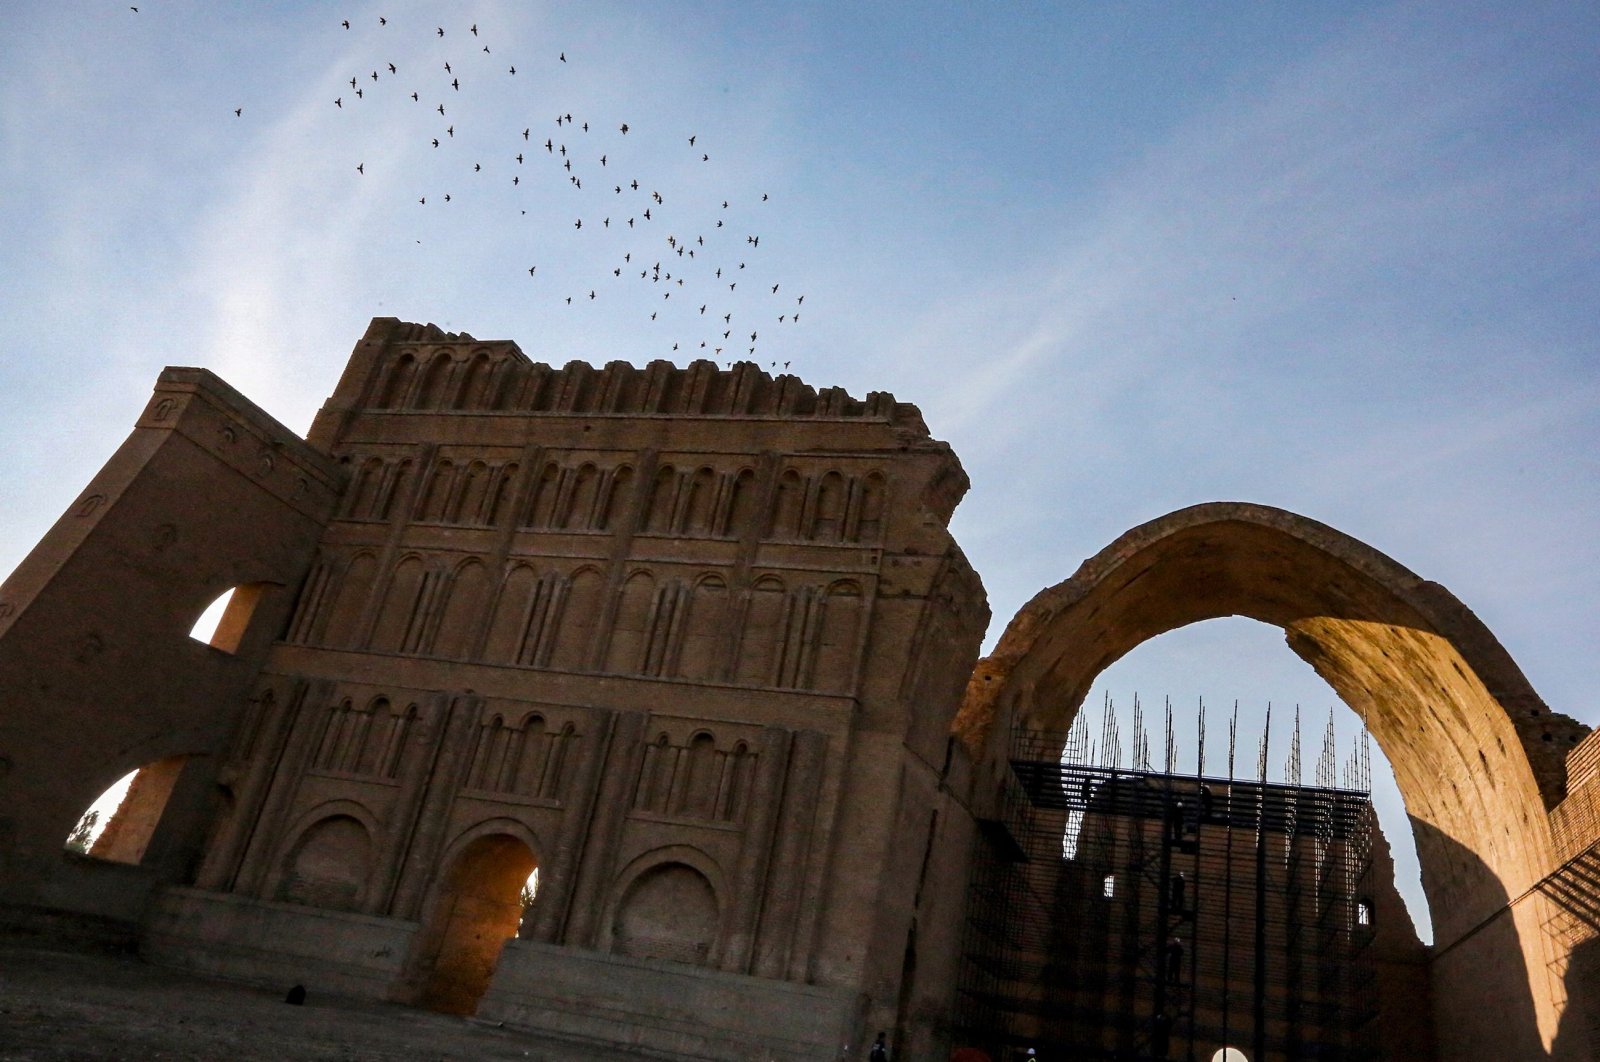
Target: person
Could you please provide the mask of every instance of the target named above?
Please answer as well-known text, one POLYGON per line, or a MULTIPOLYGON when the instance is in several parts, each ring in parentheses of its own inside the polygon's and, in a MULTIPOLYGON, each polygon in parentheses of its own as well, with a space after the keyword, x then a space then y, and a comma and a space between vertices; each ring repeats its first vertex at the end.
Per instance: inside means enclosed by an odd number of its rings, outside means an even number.
POLYGON ((888 1052, 886 1044, 886 1033, 880 1030, 869 1053, 868 1062, 888 1062, 888 1052))

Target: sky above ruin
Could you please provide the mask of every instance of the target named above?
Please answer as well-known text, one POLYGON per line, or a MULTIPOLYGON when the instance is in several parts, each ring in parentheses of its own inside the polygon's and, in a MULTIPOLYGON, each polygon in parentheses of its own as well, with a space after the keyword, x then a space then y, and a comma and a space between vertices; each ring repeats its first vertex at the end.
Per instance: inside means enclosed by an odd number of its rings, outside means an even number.
MULTIPOLYGON (((1194 502, 1246 499, 1328 522, 1449 588, 1488 624, 1553 708, 1592 724, 1600 624, 1600 261, 1600 9, 1582 2, 1323 5, 349 2, 234 4, 8 3, 0 43, 0 500, 0 573, 10 572, 126 435, 162 365, 204 365, 302 433, 372 315, 394 316, 517 343, 535 361, 752 360, 853 392, 894 391, 959 453, 974 484, 952 527, 990 591, 993 642, 1018 607, 1130 527, 1194 502), (690 281, 664 300, 643 259, 690 281), (722 336, 698 305, 732 315, 722 336), (704 237, 692 264, 677 246, 704 237)), ((1203 624, 1150 642, 1113 667, 1093 696, 1210 705, 1303 705, 1317 734, 1334 696, 1267 628, 1234 619, 1203 624)))

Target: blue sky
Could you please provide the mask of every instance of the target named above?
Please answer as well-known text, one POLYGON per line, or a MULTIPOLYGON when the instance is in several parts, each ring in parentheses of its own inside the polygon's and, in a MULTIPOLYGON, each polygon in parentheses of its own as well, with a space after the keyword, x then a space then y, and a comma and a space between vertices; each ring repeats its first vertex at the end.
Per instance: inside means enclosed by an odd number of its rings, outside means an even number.
MULTIPOLYGON (((147 2, 8 4, 0 41, 0 308, 7 329, 0 369, 0 573, 15 565, 126 434, 163 364, 205 365, 303 432, 371 315, 390 315, 517 342, 538 361, 688 359, 723 344, 722 361, 747 355, 695 313, 710 303, 760 335, 755 361, 789 363, 810 384, 895 392, 958 450, 974 483, 953 528, 988 586, 996 624, 1127 528, 1187 504, 1222 499, 1272 503, 1334 525, 1453 590, 1498 635, 1551 706, 1594 725, 1599 598, 1600 248, 1600 11, 1591 4, 569 4, 381 2, 225 5, 147 2), (680 264, 667 238, 710 237, 670 302, 656 281, 612 274, 621 253, 680 264), (546 136, 570 148, 583 188, 541 146, 546 136), (747 264, 736 294, 705 272, 747 264), (651 223, 639 218, 648 190, 664 195, 651 223), (645 187, 612 193, 613 173, 645 187)), ((1317 733, 1333 696, 1267 629, 1240 620, 1207 623, 1142 646, 1104 677, 1114 698, 1305 706, 1317 733)))

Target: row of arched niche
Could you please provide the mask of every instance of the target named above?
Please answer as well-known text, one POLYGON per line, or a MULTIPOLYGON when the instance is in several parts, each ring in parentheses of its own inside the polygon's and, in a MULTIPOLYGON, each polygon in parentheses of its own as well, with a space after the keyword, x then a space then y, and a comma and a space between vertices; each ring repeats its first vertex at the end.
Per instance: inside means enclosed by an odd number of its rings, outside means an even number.
POLYGON ((341 649, 362 649, 566 671, 588 671, 842 693, 852 690, 864 602, 861 584, 849 579, 790 587, 778 574, 759 574, 745 589, 732 588, 724 574, 662 575, 643 567, 632 570, 612 592, 615 607, 607 609, 606 578, 598 567, 584 564, 572 570, 515 562, 497 575, 482 558, 407 554, 381 578, 375 553, 364 550, 347 557, 324 557, 311 572, 286 638, 292 642, 341 649))
POLYGON ((578 361, 560 369, 528 363, 508 353, 493 357, 487 349, 469 353, 445 349, 421 357, 405 352, 382 370, 369 401, 372 409, 401 411, 505 411, 549 413, 651 415, 894 417, 898 407, 891 394, 873 393, 864 401, 854 399, 842 388, 826 388, 819 392, 789 374, 774 378, 750 362, 723 372, 711 361, 699 361, 684 369, 662 361, 642 369, 617 361, 599 369, 578 361))
MULTIPOLYGON (((709 466, 679 468, 669 464, 657 467, 640 510, 637 533, 737 539, 759 524, 761 538, 777 541, 875 544, 881 540, 887 504, 887 479, 878 471, 852 476, 834 468, 811 476, 792 466, 778 476, 771 504, 762 514, 759 477, 751 467, 720 471, 709 466)), ((516 528, 530 530, 617 531, 627 514, 636 478, 634 467, 626 463, 605 467, 588 460, 574 464, 549 461, 541 464, 514 519, 516 528)), ((443 456, 432 465, 417 492, 410 517, 418 522, 474 527, 502 527, 511 516, 521 470, 518 462, 459 461, 443 456)), ((388 521, 415 473, 415 460, 371 456, 357 463, 340 512, 347 519, 388 521)))

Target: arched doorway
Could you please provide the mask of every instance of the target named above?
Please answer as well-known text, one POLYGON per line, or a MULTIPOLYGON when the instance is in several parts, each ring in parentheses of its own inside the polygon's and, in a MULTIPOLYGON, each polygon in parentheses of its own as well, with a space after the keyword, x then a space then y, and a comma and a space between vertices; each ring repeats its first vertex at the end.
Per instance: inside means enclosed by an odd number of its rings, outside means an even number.
POLYGON ((1548 813, 1565 794, 1565 755, 1587 729, 1549 711, 1496 640, 1458 599, 1377 551, 1314 521, 1262 505, 1215 503, 1184 509, 1129 531, 1064 582, 1039 594, 1012 620, 993 654, 978 664, 956 725, 970 747, 998 761, 1006 732, 1015 724, 1065 730, 1099 672, 1143 641, 1187 624, 1224 616, 1245 616, 1282 628, 1288 642, 1365 722, 1392 764, 1415 831, 1425 890, 1435 917, 1434 988, 1442 1057, 1488 1052, 1508 1057, 1545 1057, 1555 1036, 1563 998, 1556 942, 1545 938, 1539 882, 1555 868, 1548 813))
POLYGON ((533 851, 525 841, 501 832, 478 837, 462 848, 439 885, 419 934, 418 953, 424 973, 416 1004, 443 1013, 472 1015, 487 988, 505 942, 516 935, 523 913, 523 891, 538 863, 533 851))

